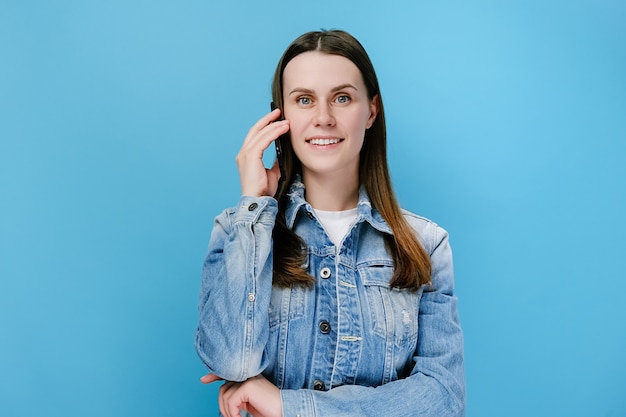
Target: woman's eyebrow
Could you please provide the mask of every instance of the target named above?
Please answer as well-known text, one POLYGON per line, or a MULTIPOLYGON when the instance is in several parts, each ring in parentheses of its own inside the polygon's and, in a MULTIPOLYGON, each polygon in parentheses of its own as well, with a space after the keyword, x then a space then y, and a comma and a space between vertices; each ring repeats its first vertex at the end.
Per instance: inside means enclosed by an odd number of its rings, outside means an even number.
POLYGON ((296 93, 312 94, 313 92, 314 91, 309 89, 298 87, 295 88, 289 92, 289 95, 296 93))
POLYGON ((345 83, 333 88, 331 91, 334 92, 341 90, 348 89, 353 89, 358 91, 358 89, 353 85, 349 83, 345 83))
MULTIPOLYGON (((330 92, 334 92, 346 89, 353 89, 357 91, 359 90, 354 86, 355 85, 348 83, 346 83, 332 88, 330 92)), ((289 95, 296 93, 313 94, 314 92, 313 90, 305 88, 299 87, 295 88, 289 92, 289 95)))

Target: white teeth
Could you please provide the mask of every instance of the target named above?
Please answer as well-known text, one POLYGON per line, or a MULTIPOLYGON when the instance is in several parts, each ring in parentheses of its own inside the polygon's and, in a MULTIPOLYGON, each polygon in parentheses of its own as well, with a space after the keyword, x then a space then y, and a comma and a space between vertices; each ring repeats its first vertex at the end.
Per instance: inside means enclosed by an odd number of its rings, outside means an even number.
POLYGON ((311 139, 310 142, 313 145, 319 145, 324 146, 339 143, 341 139, 337 138, 333 138, 335 139, 311 139))

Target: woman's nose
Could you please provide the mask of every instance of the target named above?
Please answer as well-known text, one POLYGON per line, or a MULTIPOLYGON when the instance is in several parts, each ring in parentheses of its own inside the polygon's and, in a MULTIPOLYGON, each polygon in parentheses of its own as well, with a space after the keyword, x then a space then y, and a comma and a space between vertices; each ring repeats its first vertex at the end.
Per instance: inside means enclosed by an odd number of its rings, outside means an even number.
POLYGON ((334 116, 333 116, 331 107, 327 104, 322 104, 320 103, 317 107, 317 112, 315 116, 315 126, 333 126, 335 122, 334 116))

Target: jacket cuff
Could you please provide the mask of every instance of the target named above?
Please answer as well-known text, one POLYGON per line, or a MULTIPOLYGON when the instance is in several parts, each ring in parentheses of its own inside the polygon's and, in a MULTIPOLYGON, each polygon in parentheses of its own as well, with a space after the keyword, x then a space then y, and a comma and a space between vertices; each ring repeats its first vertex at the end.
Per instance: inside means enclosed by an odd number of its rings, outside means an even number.
POLYGON ((315 414, 313 396, 309 390, 303 389, 299 390, 280 390, 283 414, 283 417, 315 417, 316 413, 315 414))
POLYGON ((278 202, 272 197, 266 196, 260 197, 242 196, 240 199, 238 204, 235 208, 233 222, 253 222, 274 223, 278 209, 278 202))

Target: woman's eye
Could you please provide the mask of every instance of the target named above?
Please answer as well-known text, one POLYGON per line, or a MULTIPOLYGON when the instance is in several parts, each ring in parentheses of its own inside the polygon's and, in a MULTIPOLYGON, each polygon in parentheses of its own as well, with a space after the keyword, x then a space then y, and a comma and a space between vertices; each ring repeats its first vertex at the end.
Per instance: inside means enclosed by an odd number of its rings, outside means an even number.
POLYGON ((297 100, 299 104, 303 105, 307 105, 311 104, 311 99, 308 97, 301 97, 297 100))
POLYGON ((337 97, 336 101, 341 104, 347 103, 350 101, 350 97, 346 95, 342 95, 337 97))

